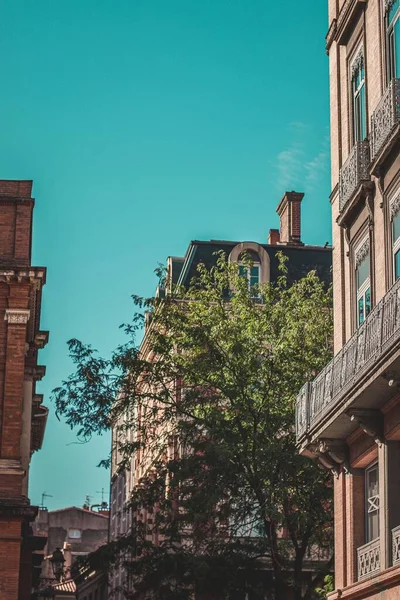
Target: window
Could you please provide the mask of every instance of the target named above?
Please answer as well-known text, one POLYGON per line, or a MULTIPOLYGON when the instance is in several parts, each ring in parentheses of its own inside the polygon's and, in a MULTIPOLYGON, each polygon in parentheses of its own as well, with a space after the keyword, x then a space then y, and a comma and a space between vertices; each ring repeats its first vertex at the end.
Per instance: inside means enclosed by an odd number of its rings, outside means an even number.
POLYGON ((81 530, 77 529, 70 529, 68 535, 69 538, 72 539, 80 539, 81 537, 81 530))
POLYGON ((365 320, 371 310, 371 297, 370 274, 370 250, 369 239, 366 239, 356 252, 355 255, 356 270, 357 308, 357 326, 361 325, 365 320))
POLYGON ((392 226, 392 246, 393 264, 394 282, 400 277, 400 209, 400 196, 395 198, 391 204, 392 226))
MULTIPOLYGON (((247 279, 248 281, 248 286, 250 291, 260 284, 260 259, 257 253, 251 250, 246 250, 241 256, 245 256, 247 259, 247 261, 251 260, 251 264, 239 264, 239 275, 247 279)), ((258 293, 255 292, 251 294, 254 297, 258 297, 258 293)))
POLYGON ((353 111, 353 129, 354 143, 364 140, 366 136, 366 110, 365 87, 365 79, 364 58, 363 49, 361 48, 358 52, 352 63, 351 68, 352 107, 353 111))
POLYGON ((394 78, 399 77, 400 73, 400 0, 389 0, 388 7, 386 13, 387 48, 387 62, 388 80, 390 81, 394 78))
POLYGON ((239 265, 239 275, 248 279, 249 287, 250 291, 254 286, 259 285, 260 278, 259 273, 259 265, 254 265, 249 267, 244 265, 239 265))
POLYGON ((367 543, 379 537, 379 473, 378 464, 375 464, 367 469, 365 475, 365 488, 366 494, 365 503, 366 525, 366 543, 367 543))

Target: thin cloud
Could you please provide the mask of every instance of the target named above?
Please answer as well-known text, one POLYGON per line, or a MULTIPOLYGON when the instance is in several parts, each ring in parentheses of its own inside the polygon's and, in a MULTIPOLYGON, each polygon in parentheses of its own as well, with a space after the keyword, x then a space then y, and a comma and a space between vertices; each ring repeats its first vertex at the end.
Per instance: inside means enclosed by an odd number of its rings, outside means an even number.
POLYGON ((278 176, 277 177, 277 183, 281 191, 286 189, 293 188, 301 182, 304 162, 304 151, 302 145, 298 143, 294 143, 279 153, 276 158, 278 176))

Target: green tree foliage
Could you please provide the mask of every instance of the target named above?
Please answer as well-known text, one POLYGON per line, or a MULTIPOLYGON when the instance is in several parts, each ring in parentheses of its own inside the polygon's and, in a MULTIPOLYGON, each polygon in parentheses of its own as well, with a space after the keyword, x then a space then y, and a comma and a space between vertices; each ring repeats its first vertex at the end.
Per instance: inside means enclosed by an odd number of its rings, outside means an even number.
POLYGON ((100 359, 97 352, 75 340, 68 342, 77 369, 54 393, 58 413, 85 439, 112 426, 114 451, 118 453, 119 469, 128 469, 129 478, 141 468, 140 478, 136 479, 129 505, 133 525, 125 537, 111 544, 105 553, 107 565, 122 563, 130 579, 130 598, 145 598, 150 591, 161 600, 190 598, 194 588, 201 593, 213 592, 217 598, 240 598, 278 600, 309 600, 319 597, 317 591, 332 568, 332 543, 331 476, 309 459, 299 455, 295 442, 295 402, 298 390, 330 360, 332 323, 330 292, 313 272, 289 286, 286 265, 282 256, 278 281, 249 290, 247 280, 221 254, 215 267, 208 271, 202 264, 188 289, 171 289, 163 298, 134 299, 140 309, 132 324, 126 327, 129 342, 117 349, 110 360, 100 359), (138 348, 134 337, 140 332, 145 311, 147 321, 144 339, 138 348), (322 552, 329 558, 321 561, 322 552))

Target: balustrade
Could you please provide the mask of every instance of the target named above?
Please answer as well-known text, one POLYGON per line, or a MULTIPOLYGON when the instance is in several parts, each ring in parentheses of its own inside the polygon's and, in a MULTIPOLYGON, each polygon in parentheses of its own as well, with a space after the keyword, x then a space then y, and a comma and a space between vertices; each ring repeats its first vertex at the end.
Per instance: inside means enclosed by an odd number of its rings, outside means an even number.
POLYGON ((388 86, 377 107, 371 117, 371 133, 370 137, 371 145, 371 159, 373 160, 382 148, 389 137, 394 127, 400 120, 400 79, 393 79, 388 86))
POLYGON ((341 211, 351 198, 361 182, 370 180, 368 168, 370 160, 369 144, 368 140, 356 142, 347 159, 340 170, 339 175, 339 207, 341 211))
POLYGON ((333 359, 319 374, 314 381, 305 385, 299 393, 296 406, 296 431, 298 442, 310 430, 314 429, 328 412, 332 411, 353 386, 370 370, 378 359, 400 339, 400 280, 398 280, 371 312, 363 323, 333 359))
POLYGON ((392 530, 392 557, 393 565, 395 565, 400 564, 400 525, 392 530))
POLYGON ((358 580, 362 579, 380 571, 380 542, 379 538, 368 543, 364 545, 357 549, 358 578, 358 580))

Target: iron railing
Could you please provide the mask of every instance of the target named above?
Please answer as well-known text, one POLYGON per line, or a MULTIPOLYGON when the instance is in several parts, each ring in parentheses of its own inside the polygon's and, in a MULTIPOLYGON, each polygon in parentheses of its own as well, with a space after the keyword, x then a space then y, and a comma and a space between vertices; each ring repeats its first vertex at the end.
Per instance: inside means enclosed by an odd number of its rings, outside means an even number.
POLYGON ((364 545, 357 549, 358 580, 360 580, 373 574, 380 571, 380 539, 378 538, 364 545))
POLYGON ((400 564, 400 525, 392 530, 392 559, 393 565, 397 565, 400 564))
POLYGON ((339 175, 339 207, 341 212, 346 204, 351 198, 358 187, 363 181, 369 181, 370 179, 368 168, 370 160, 369 142, 366 138, 365 140, 356 142, 347 159, 340 170, 339 175))
POLYGON ((370 313, 364 322, 333 359, 319 374, 314 381, 303 386, 298 396, 296 406, 296 426, 297 442, 301 441, 305 434, 314 429, 328 413, 332 413, 351 388, 355 385, 392 346, 400 340, 400 278, 370 313))
POLYGON ((382 148, 389 137, 394 127, 400 121, 400 79, 393 79, 389 84, 380 101, 377 107, 372 114, 371 119, 371 133, 370 137, 371 145, 371 160, 373 160, 382 148))

